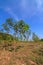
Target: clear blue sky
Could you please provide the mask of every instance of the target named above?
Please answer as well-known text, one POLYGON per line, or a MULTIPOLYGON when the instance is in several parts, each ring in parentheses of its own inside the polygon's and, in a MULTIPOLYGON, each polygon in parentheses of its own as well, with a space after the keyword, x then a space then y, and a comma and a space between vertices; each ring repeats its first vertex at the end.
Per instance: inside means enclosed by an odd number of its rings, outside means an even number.
POLYGON ((2 24, 6 19, 7 18, 11 17, 18 21, 18 20, 22 20, 21 19, 25 21, 26 23, 30 24, 30 26, 31 30, 37 34, 38 34, 39 37, 43 37, 43 0, 0 0, 0 24, 2 24))

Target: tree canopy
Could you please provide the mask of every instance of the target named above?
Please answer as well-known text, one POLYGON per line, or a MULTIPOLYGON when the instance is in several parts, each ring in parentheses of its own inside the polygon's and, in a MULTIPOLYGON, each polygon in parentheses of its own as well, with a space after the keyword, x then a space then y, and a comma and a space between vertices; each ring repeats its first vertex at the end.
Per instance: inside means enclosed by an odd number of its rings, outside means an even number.
POLYGON ((11 33, 13 30, 13 33, 12 33, 14 36, 19 38, 19 36, 22 40, 28 38, 26 37, 30 35, 29 31, 30 33, 30 28, 28 24, 26 24, 23 20, 17 21, 15 21, 11 18, 7 18, 9 19, 6 19, 5 23, 2 24, 3 33, 4 32, 11 33))

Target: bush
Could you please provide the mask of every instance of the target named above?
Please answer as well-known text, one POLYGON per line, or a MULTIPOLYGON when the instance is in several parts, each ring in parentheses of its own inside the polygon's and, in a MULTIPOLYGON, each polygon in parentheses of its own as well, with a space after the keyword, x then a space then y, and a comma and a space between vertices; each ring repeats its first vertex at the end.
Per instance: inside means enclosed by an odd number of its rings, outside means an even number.
POLYGON ((39 37, 34 33, 33 32, 32 39, 32 40, 36 42, 39 41, 39 37))
POLYGON ((42 41, 43 41, 43 39, 39 40, 42 41))

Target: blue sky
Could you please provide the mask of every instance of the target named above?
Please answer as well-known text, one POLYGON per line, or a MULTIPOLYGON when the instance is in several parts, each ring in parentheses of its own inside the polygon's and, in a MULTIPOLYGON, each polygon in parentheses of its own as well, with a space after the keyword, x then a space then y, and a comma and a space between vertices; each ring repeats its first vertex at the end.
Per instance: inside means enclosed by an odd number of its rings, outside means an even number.
POLYGON ((17 21, 22 19, 23 20, 28 24, 30 24, 30 27, 32 31, 36 33, 39 37, 43 37, 43 0, 0 0, 0 24, 1 24, 7 19, 5 18, 10 18, 11 17, 16 20, 17 20, 17 21))

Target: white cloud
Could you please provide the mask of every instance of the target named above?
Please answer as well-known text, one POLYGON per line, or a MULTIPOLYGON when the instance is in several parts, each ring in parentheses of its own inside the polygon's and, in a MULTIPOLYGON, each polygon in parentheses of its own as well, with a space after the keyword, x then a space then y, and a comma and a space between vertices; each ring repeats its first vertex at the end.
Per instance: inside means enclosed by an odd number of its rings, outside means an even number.
POLYGON ((18 21, 19 20, 17 16, 10 7, 0 7, 0 9, 4 10, 6 12, 11 15, 14 19, 18 21))
POLYGON ((34 8, 34 7, 40 10, 41 9, 43 9, 43 0, 21 0, 21 4, 20 2, 21 6, 21 7, 24 11, 24 8, 26 10, 27 9, 28 10, 30 8, 34 8))
POLYGON ((43 13, 43 0, 21 0, 20 5, 21 5, 22 17, 26 17, 24 18, 28 17, 31 18, 32 16, 37 15, 37 16, 43 13))
POLYGON ((28 0, 21 0, 20 5, 21 7, 20 8, 22 12, 20 13, 22 13, 22 17, 26 17, 24 18, 29 17, 30 17, 36 14, 37 12, 37 8, 36 10, 37 6, 35 6, 35 2, 36 4, 35 0, 30 0, 32 1, 28 0))
MULTIPOLYGON (((5 10, 6 12, 9 13, 11 16, 14 17, 14 19, 19 20, 20 18, 18 19, 19 14, 20 14, 20 16, 21 18, 27 18, 27 17, 31 18, 32 16, 34 16, 34 15, 38 15, 39 12, 41 14, 40 12, 43 12, 43 0, 18 0, 18 1, 14 1, 14 0, 10 4, 6 4, 6 6, 3 7, 1 7, 3 10, 5 10), (11 4, 13 5, 11 6, 11 4), (18 14, 16 15, 16 14, 18 14), (17 4, 16 3, 17 3, 17 4), (16 12, 16 13, 15 13, 16 12), (19 12, 20 12, 20 13, 19 12), (19 13, 19 14, 18 13, 19 13), (18 15, 18 16, 17 15, 18 15)), ((6 3, 11 2, 9 1, 6 3)))
POLYGON ((18 21, 19 20, 17 16, 13 11, 11 8, 7 7, 6 9, 5 7, 5 11, 9 13, 14 19, 18 21))
POLYGON ((43 10, 43 0, 36 0, 37 7, 39 10, 43 10))
POLYGON ((21 0, 20 5, 24 10, 27 6, 27 2, 29 1, 25 0, 21 0))

